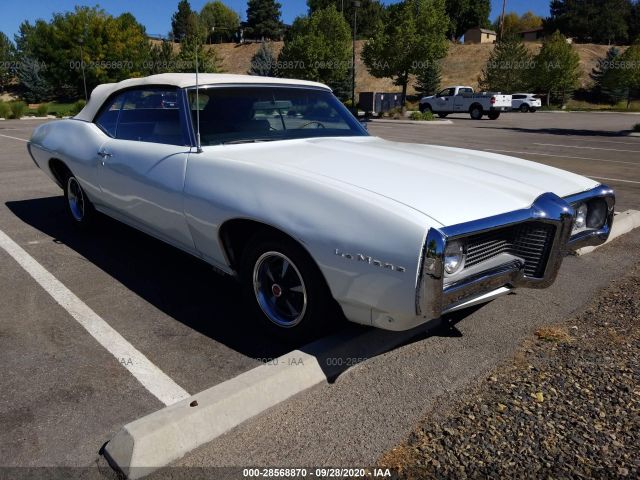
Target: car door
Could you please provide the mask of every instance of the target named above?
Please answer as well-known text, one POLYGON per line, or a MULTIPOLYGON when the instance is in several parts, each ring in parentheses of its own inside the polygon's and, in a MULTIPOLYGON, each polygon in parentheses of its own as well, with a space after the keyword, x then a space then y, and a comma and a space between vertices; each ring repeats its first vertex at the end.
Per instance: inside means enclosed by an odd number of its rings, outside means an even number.
POLYGON ((453 101, 454 103, 453 108, 455 112, 467 111, 468 107, 465 103, 464 94, 471 94, 474 92, 470 89, 466 88, 461 88, 458 90, 458 94, 453 97, 453 101))
POLYGON ((102 205, 117 217, 182 248, 193 250, 193 242, 186 223, 183 208, 183 190, 186 165, 191 149, 189 143, 180 95, 176 95, 176 89, 169 87, 145 87, 125 91, 115 98, 112 104, 99 115, 96 122, 110 137, 99 149, 98 177, 102 205), (166 98, 178 98, 177 102, 167 102, 166 98))
POLYGON ((442 112, 446 112, 453 111, 453 106, 452 108, 451 102, 452 96, 454 92, 454 89, 449 88, 444 90, 437 94, 436 105, 436 111, 442 112))

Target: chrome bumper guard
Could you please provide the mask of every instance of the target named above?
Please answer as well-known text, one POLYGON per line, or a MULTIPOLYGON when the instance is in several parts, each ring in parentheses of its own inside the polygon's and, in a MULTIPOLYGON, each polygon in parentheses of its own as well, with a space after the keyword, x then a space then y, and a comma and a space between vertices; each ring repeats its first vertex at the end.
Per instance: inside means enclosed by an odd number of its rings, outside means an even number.
POLYGON ((609 236, 613 220, 615 197, 612 189, 601 185, 594 189, 564 198, 559 197, 552 193, 546 193, 537 198, 529 208, 439 229, 432 228, 428 231, 422 254, 420 270, 416 287, 416 314, 428 318, 437 318, 446 310, 466 299, 489 292, 503 286, 514 287, 545 288, 550 286, 555 280, 564 257, 569 251, 589 245, 598 245, 604 243, 609 236), (553 224, 556 228, 544 273, 541 277, 529 277, 524 275, 524 262, 517 260, 463 279, 457 282, 445 286, 443 260, 445 248, 448 241, 518 224, 533 221, 553 224), (607 203, 607 215, 602 228, 587 231, 571 236, 575 211, 571 205, 601 197, 607 203))

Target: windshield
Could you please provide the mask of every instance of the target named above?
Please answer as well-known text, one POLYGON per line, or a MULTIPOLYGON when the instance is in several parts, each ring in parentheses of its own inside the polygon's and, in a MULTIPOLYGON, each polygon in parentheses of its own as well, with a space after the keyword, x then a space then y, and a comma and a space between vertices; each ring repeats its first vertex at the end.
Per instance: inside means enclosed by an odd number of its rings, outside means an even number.
MULTIPOLYGON (((199 105, 201 142, 202 146, 232 143, 239 143, 288 139, 335 136, 367 136, 366 131, 347 109, 331 92, 322 89, 266 86, 228 87, 204 87, 199 88, 199 105)), ((194 128, 196 124, 196 92, 194 88, 188 90, 194 128)))

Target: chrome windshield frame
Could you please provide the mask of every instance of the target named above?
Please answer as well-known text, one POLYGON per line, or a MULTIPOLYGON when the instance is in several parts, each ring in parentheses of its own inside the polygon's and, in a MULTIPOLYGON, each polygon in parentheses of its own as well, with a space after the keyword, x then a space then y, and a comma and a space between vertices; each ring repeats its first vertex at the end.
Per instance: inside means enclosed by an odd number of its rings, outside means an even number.
POLYGON ((416 289, 416 315, 436 319, 448 308, 475 295, 488 292, 492 289, 507 285, 511 287, 546 288, 555 281, 563 259, 570 250, 587 245, 595 245, 603 243, 607 240, 611 229, 615 199, 613 190, 603 184, 593 189, 563 198, 551 193, 542 194, 528 208, 447 227, 429 229, 422 251, 416 289), (544 273, 540 278, 524 276, 524 264, 516 262, 500 266, 446 286, 444 284, 444 253, 447 243, 452 240, 531 221, 554 224, 556 228, 544 273), (601 196, 607 203, 609 211, 605 225, 599 229, 571 237, 575 212, 572 204, 601 196))

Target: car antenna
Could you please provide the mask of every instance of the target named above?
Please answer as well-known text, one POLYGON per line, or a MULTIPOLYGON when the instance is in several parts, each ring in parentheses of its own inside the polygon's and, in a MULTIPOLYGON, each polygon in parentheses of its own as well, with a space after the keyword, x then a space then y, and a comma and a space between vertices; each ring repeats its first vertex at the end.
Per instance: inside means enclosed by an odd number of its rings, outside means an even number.
POLYGON ((198 35, 196 35, 195 42, 195 65, 196 87, 196 153, 202 153, 201 139, 200 134, 200 117, 199 113, 200 109, 199 98, 199 77, 198 54, 198 35))

